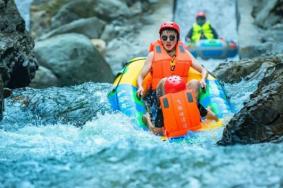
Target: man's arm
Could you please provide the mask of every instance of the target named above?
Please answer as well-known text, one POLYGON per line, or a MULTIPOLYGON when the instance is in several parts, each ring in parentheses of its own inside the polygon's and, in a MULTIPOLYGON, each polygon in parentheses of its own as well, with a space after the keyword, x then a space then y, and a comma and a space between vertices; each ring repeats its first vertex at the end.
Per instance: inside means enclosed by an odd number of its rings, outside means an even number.
POLYGON ((192 60, 192 68, 193 68, 200 73, 201 73, 202 79, 201 78, 200 82, 202 88, 206 88, 206 79, 208 75, 208 72, 205 67, 204 67, 200 64, 198 62, 188 50, 187 53, 188 53, 192 60))
POLYGON ((137 92, 138 96, 142 97, 144 93, 144 89, 142 85, 144 77, 148 74, 151 69, 152 65, 153 55, 155 53, 151 52, 150 52, 147 57, 145 61, 144 65, 138 77, 137 82, 138 89, 137 92))

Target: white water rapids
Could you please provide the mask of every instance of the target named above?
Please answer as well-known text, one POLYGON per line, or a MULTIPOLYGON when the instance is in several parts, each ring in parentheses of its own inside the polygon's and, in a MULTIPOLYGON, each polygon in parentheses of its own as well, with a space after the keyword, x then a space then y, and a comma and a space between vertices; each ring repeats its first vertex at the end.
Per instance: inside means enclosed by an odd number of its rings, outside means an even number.
MULTIPOLYGON (((111 84, 101 84, 87 83, 79 86, 64 88, 51 88, 43 90, 35 90, 31 89, 17 90, 6 102, 5 119, 1 122, 0 137, 0 187, 17 187, 22 188, 45 187, 91 187, 108 188, 112 187, 175 188, 185 187, 194 188, 212 187, 223 188, 278 188, 283 186, 283 178, 282 171, 283 163, 282 158, 283 148, 282 144, 273 144, 241 145, 222 147, 216 145, 217 138, 221 137, 221 132, 209 133, 189 144, 185 143, 170 143, 161 141, 160 138, 146 132, 134 129, 129 118, 117 112, 112 112, 107 105, 106 93, 111 89, 111 84), (93 113, 94 117, 85 122, 81 128, 72 125, 76 122, 93 113), (105 104, 105 109, 100 113, 94 113, 101 103, 105 104), (82 103, 86 111, 78 111, 76 107, 82 103), (62 116, 62 112, 70 110, 66 116, 62 116)), ((201 9, 207 11, 210 20, 221 36, 237 39, 235 20, 235 2, 231 0, 192 1, 178 0, 176 20, 181 23, 183 29, 182 36, 186 33, 193 21, 195 12, 201 9)), ((238 84, 225 86, 238 110, 251 92, 255 90, 256 83, 242 82, 238 84)), ((16 1, 21 8, 26 8, 23 1, 16 1)))

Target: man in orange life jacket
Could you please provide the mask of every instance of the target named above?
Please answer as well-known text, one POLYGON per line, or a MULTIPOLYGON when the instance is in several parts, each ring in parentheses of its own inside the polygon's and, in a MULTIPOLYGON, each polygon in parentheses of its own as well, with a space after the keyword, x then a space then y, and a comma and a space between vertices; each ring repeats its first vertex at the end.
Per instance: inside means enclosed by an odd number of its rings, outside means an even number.
MULTIPOLYGON (((137 94, 138 96, 143 97, 149 112, 145 114, 143 118, 146 122, 151 131, 152 131, 156 134, 162 134, 163 128, 163 122, 162 113, 159 102, 159 97, 165 94, 164 91, 164 84, 167 77, 174 75, 180 76, 183 80, 187 80, 189 68, 191 67, 201 73, 202 78, 200 81, 192 80, 187 83, 187 88, 191 89, 195 96, 198 96, 198 92, 200 87, 204 89, 206 88, 206 84, 207 70, 199 64, 189 52, 185 48, 184 44, 180 40, 180 30, 179 25, 174 22, 165 22, 161 24, 159 32, 160 36, 160 40, 158 40, 152 43, 149 50, 150 51, 145 61, 145 63, 137 80, 138 87, 137 94), (145 77, 150 71, 152 76, 151 87, 151 91, 144 97, 145 88, 143 88, 143 81, 145 77)), ((206 116, 208 112, 205 108, 199 105, 199 109, 202 117, 206 116)), ((212 113, 209 111, 210 115, 212 113)))

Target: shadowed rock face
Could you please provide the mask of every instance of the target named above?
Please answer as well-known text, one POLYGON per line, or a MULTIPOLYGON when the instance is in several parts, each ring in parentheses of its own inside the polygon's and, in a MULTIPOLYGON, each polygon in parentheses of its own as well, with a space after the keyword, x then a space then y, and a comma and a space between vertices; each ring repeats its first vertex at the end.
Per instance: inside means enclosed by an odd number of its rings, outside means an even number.
POLYGON ((0 0, 0 62, 1 72, 6 86, 10 88, 24 87, 28 85, 34 77, 37 69, 37 62, 32 51, 34 44, 33 40, 30 36, 25 30, 25 24, 18 11, 13 0, 0 0))
MULTIPOLYGON (((250 61, 250 65, 262 63, 260 65, 261 69, 265 69, 265 75, 263 79, 259 82, 258 88, 250 97, 250 99, 244 106, 230 121, 224 130, 222 139, 217 143, 219 144, 226 145, 239 143, 244 144, 248 144, 264 142, 275 141, 281 139, 283 135, 283 65, 283 54, 272 57, 264 57, 256 59, 250 61), (261 66, 265 63, 269 65, 266 66, 261 66)), ((243 78, 247 78, 247 76, 243 74, 243 78)), ((236 65, 239 66, 240 62, 236 65)), ((242 75, 237 75, 240 77, 242 75)))

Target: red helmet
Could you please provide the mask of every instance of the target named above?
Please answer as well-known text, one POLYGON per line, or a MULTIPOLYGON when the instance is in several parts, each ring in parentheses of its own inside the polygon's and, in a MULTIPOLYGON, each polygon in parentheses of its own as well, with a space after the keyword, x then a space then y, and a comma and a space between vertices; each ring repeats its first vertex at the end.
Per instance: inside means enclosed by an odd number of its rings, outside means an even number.
POLYGON ((206 18, 206 16, 205 12, 201 11, 197 13, 195 17, 198 18, 198 17, 202 17, 206 18))
POLYGON ((168 22, 163 22, 160 27, 159 32, 160 35, 162 31, 166 29, 172 29, 176 31, 178 36, 180 35, 180 28, 178 24, 174 22, 172 22, 166 21, 168 22))
POLYGON ((182 80, 180 76, 178 76, 172 75, 174 76, 169 76, 165 81, 164 86, 164 90, 166 94, 171 93, 175 93, 186 89, 186 85, 184 81, 182 80))

